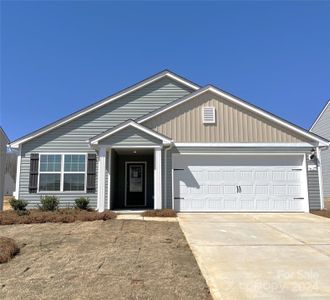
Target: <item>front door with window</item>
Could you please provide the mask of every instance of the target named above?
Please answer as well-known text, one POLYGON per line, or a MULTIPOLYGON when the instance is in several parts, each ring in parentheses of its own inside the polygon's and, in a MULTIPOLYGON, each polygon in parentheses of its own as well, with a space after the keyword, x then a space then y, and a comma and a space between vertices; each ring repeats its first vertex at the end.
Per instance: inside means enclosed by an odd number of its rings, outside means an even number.
POLYGON ((125 202, 127 207, 142 206, 146 206, 146 162, 126 162, 126 200, 125 202))

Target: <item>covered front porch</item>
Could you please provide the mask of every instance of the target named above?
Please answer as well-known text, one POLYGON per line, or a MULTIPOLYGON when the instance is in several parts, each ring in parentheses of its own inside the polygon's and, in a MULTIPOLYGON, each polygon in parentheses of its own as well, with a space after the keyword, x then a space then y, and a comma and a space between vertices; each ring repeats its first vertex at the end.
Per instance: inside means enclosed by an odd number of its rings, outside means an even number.
POLYGON ((90 140, 90 144, 98 153, 97 188, 97 209, 102 212, 107 209, 117 210, 150 209, 162 209, 162 148, 171 144, 171 140, 133 121, 129 121, 102 134, 90 140))

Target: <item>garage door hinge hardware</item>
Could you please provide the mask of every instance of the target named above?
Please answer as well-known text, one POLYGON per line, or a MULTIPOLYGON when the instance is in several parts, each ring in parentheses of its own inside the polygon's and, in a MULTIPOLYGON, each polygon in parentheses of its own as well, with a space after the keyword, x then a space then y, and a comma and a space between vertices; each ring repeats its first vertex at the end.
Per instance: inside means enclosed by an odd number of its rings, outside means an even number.
POLYGON ((303 197, 295 197, 292 199, 297 200, 303 200, 305 198, 303 197))
POLYGON ((302 171, 302 169, 300 168, 295 168, 297 169, 292 169, 292 171, 302 171))
POLYGON ((173 171, 184 171, 184 169, 173 169, 173 171))
POLYGON ((178 197, 174 197, 175 200, 185 199, 184 198, 178 197))

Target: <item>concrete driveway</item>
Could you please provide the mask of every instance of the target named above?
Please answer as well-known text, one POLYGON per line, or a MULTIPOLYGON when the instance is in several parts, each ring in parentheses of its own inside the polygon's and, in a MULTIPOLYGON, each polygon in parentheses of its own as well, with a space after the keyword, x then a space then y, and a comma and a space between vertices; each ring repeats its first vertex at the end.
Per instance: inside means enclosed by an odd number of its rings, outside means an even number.
POLYGON ((221 213, 195 214, 179 214, 179 222, 184 233, 215 299, 300 299, 304 297, 310 299, 330 299, 330 219, 303 213, 275 213, 233 214, 221 213))

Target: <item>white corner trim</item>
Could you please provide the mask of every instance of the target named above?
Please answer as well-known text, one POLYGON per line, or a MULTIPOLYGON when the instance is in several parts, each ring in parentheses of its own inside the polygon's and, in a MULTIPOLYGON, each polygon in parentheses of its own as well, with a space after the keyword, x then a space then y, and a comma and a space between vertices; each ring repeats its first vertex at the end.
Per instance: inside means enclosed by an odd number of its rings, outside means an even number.
POLYGON ((223 148, 230 147, 238 147, 242 148, 251 147, 279 147, 277 148, 286 147, 314 147, 316 146, 309 143, 175 143, 174 145, 177 147, 225 147, 223 148))
POLYGON ((17 160, 16 180, 16 182, 14 196, 17 199, 19 199, 20 182, 21 166, 21 145, 19 145, 17 160))
POLYGON ((158 76, 151 77, 151 78, 133 86, 133 87, 126 89, 118 94, 111 96, 97 104, 92 105, 90 108, 84 109, 75 113, 70 117, 56 122, 48 128, 27 136, 17 140, 13 143, 9 145, 14 148, 18 148, 19 145, 24 143, 34 138, 54 129, 72 121, 88 113, 106 105, 109 103, 114 101, 133 92, 162 78, 167 77, 171 78, 178 82, 191 88, 194 90, 198 90, 200 87, 191 83, 191 82, 185 80, 168 71, 160 73, 158 76))
POLYGON ((171 144, 172 140, 168 139, 161 135, 148 128, 133 121, 131 121, 118 127, 108 132, 98 136, 97 138, 92 138, 90 141, 91 144, 98 144, 99 141, 112 135, 130 126, 142 131, 148 134, 149 135, 154 137, 162 141, 163 141, 164 144, 171 144))
POLYGON ((110 210, 111 206, 111 183, 112 177, 111 179, 112 169, 111 161, 112 159, 112 150, 110 147, 108 150, 108 192, 108 200, 107 209, 110 210))
POLYGON ((308 184, 308 171, 307 160, 307 156, 305 152, 303 155, 302 174, 302 179, 303 190, 303 194, 305 201, 304 213, 305 212, 309 212, 310 209, 309 204, 308 184))
POLYGON ((97 191, 98 189, 97 198, 97 210, 102 213, 105 209, 105 184, 106 164, 106 149, 105 147, 101 147, 99 151, 98 168, 98 182, 97 191))
POLYGON ((211 92, 232 102, 261 116, 293 131, 307 137, 320 143, 320 145, 329 146, 329 142, 324 139, 318 137, 294 125, 284 121, 279 118, 274 116, 267 112, 232 96, 212 86, 207 86, 185 97, 180 101, 178 101, 171 105, 165 107, 165 108, 141 118, 138 122, 142 123, 177 106, 190 100, 206 92, 211 92))
POLYGON ((162 160, 161 149, 155 149, 154 152, 154 209, 161 209, 162 207, 162 160))
POLYGON ((322 116, 323 114, 327 109, 330 103, 330 100, 328 100, 327 104, 326 104, 321 112, 318 116, 317 118, 312 125, 309 131, 313 132, 312 131, 314 127, 322 116))
POLYGON ((318 176, 319 182, 320 200, 320 205, 321 209, 324 209, 324 199, 323 180, 322 167, 321 169, 322 163, 321 156, 321 152, 319 147, 317 147, 316 150, 317 162, 318 176))

